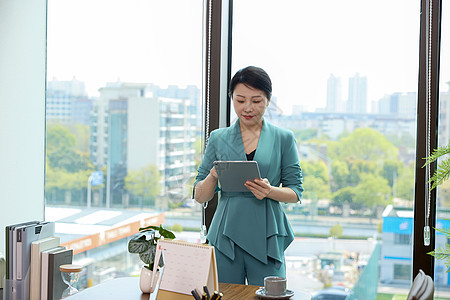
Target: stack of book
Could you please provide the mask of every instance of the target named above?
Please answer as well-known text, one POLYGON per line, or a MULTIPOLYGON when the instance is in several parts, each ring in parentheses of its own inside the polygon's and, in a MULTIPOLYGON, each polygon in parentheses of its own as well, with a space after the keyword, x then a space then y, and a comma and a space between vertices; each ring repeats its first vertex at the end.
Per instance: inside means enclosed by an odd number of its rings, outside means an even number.
POLYGON ((30 222, 17 224, 6 227, 6 274, 4 292, 4 299, 9 300, 55 300, 60 299, 63 292, 67 286, 62 280, 59 269, 59 265, 72 263, 73 254, 73 250, 60 246, 60 238, 55 236, 55 224, 51 222, 32 221, 30 222))

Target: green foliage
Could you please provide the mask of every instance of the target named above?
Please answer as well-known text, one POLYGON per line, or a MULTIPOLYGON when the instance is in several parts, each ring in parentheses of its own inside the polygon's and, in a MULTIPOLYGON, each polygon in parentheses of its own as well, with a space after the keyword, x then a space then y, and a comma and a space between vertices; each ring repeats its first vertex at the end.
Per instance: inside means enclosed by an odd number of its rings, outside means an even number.
MULTIPOLYGON (((440 260, 444 260, 444 262, 447 268, 447 273, 450 269, 450 246, 447 242, 444 247, 437 248, 433 251, 429 252, 428 254, 433 256, 437 259, 440 260)), ((450 229, 446 228, 442 229, 439 229, 435 228, 435 230, 445 235, 447 239, 447 241, 450 237, 450 229)))
POLYGON ((390 187, 393 187, 394 183, 394 181, 399 175, 403 166, 402 162, 401 162, 397 160, 386 160, 383 162, 383 166, 380 175, 387 179, 390 187))
MULTIPOLYGON (((171 231, 165 228, 161 225, 159 226, 150 226, 142 228, 139 228, 140 233, 129 241, 128 246, 128 252, 130 253, 139 254, 140 259, 146 264, 146 269, 153 270, 157 241, 162 238, 175 239, 175 234, 171 231), (158 231, 159 237, 154 233, 158 231)), ((158 263, 161 268, 162 266, 162 259, 158 263)))
POLYGON ((333 179, 334 185, 334 189, 332 190, 338 190, 346 187, 349 179, 350 172, 347 163, 343 161, 338 160, 334 160, 331 164, 331 175, 333 179))
POLYGON ((336 238, 341 237, 343 233, 343 229, 341 225, 338 223, 337 223, 331 227, 330 230, 330 236, 336 238))
POLYGON ((159 193, 161 188, 160 183, 160 177, 159 172, 156 165, 151 164, 144 167, 137 171, 135 170, 130 170, 125 178, 125 188, 133 194, 133 195, 143 197, 149 199, 154 199, 159 193))
MULTIPOLYGON (((94 169, 89 159, 89 154, 86 152, 81 152, 78 148, 78 141, 77 136, 72 133, 68 127, 57 124, 47 126, 46 145, 46 173, 45 175, 46 193, 51 194, 60 191, 65 191, 70 194, 74 192, 80 192, 87 187, 87 181, 91 173, 94 169)), ((79 128, 82 133, 78 133, 80 138, 86 134, 85 129, 79 128)))
POLYGON ((398 149, 387 140, 382 134, 375 130, 368 128, 358 128, 349 135, 342 138, 339 142, 333 143, 329 153, 334 158, 341 160, 345 160, 347 158, 352 157, 366 161, 377 162, 384 160, 396 159, 398 154, 398 149))
MULTIPOLYGON (((449 178, 450 172, 450 158, 446 158, 439 164, 437 169, 428 182, 432 182, 432 189, 442 184, 449 178)), ((434 257, 439 260, 443 260, 447 268, 448 273, 450 270, 450 246, 447 242, 444 247, 436 248, 435 250, 428 253, 434 257)), ((440 158, 450 153, 450 142, 446 146, 442 146, 434 150, 430 157, 425 158, 426 162, 423 167, 424 167, 436 161, 440 158)), ((434 229, 439 232, 440 232, 446 236, 447 240, 450 238, 450 229, 434 229)))
POLYGON ((378 205, 383 206, 389 204, 389 197, 391 193, 391 189, 388 184, 388 181, 380 176, 372 174, 362 174, 361 181, 355 189, 355 193, 354 202, 357 203, 363 204, 367 207, 374 207, 378 205))
POLYGON ((61 169, 71 173, 73 173, 89 169, 91 170, 94 168, 90 162, 88 152, 82 152, 77 149, 77 139, 75 135, 71 133, 69 129, 61 125, 52 125, 47 128, 47 149, 46 153, 47 157, 48 167, 56 169, 61 169))
POLYGON ((399 137, 397 133, 395 134, 386 135, 386 137, 394 146, 399 147, 405 147, 409 148, 414 149, 416 144, 416 138, 413 136, 409 134, 405 133, 400 136, 399 137))
POLYGON ((52 150, 64 147, 73 148, 75 149, 77 145, 76 137, 70 131, 67 127, 58 124, 56 125, 52 125, 47 127, 46 141, 47 145, 47 151, 54 151, 52 150))
POLYGON ((356 193, 355 188, 355 187, 348 186, 338 190, 338 191, 334 193, 332 197, 333 201, 334 202, 339 204, 346 203, 352 203, 356 193))
POLYGON ((77 145, 77 149, 80 151, 84 153, 88 153, 89 152, 90 144, 90 129, 89 125, 75 124, 70 126, 69 125, 69 129, 74 136, 76 137, 77 145))
POLYGON ((323 161, 319 160, 320 161, 303 161, 301 166, 302 168, 302 172, 304 176, 309 178, 314 177, 322 179, 324 183, 328 184, 329 180, 327 167, 325 163, 323 161))
POLYGON ((292 130, 294 134, 295 138, 298 142, 303 141, 309 140, 313 138, 317 137, 317 128, 309 128, 307 129, 302 130, 296 129, 292 129, 292 130))
POLYGON ((183 230, 183 226, 177 223, 171 226, 171 230, 175 232, 182 232, 183 230))
POLYGON ((319 177, 307 177, 303 185, 304 191, 302 196, 306 199, 326 199, 330 198, 331 195, 328 183, 323 181, 324 180, 319 177))
POLYGON ((302 172, 304 177, 309 179, 303 183, 304 191, 303 196, 308 199, 324 199, 329 198, 331 194, 330 189, 328 173, 327 167, 323 161, 303 161, 302 164, 302 172))
POLYGON ((415 179, 415 165, 413 162, 410 166, 404 167, 401 169, 398 177, 396 183, 396 197, 413 201, 414 197, 414 187, 413 183, 415 179))
MULTIPOLYGON (((447 158, 440 162, 437 169, 433 175, 430 179, 430 182, 432 182, 432 189, 436 187, 441 184, 449 178, 450 174, 450 158, 447 158)), ((425 158, 426 162, 423 167, 424 167, 436 161, 443 156, 450 153, 450 142, 448 145, 439 147, 439 148, 434 150, 430 157, 425 158)))
POLYGON ((358 185, 360 183, 362 175, 365 174, 372 174, 377 173, 378 167, 377 163, 371 161, 367 161, 360 159, 355 159, 355 157, 349 157, 346 161, 347 164, 349 169, 349 175, 347 179, 347 185, 354 186, 358 185))

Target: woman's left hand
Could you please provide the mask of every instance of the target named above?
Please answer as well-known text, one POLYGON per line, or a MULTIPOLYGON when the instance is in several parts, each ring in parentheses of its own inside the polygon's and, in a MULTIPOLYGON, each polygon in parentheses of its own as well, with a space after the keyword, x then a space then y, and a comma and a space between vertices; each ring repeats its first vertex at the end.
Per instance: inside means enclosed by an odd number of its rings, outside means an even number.
POLYGON ((254 179, 253 181, 249 180, 246 181, 245 186, 254 194, 257 199, 261 200, 269 195, 270 192, 272 188, 267 178, 263 178, 265 179, 254 179))

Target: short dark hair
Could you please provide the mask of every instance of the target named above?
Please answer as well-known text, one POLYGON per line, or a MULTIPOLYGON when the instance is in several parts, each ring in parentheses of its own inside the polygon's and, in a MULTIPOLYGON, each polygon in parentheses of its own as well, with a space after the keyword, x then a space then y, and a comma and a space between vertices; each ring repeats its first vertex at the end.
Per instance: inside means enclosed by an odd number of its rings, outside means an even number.
POLYGON ((248 66, 236 72, 236 73, 233 77, 230 82, 229 91, 229 97, 232 98, 232 95, 237 84, 241 83, 247 86, 264 92, 269 100, 271 99, 272 91, 272 83, 270 78, 268 74, 261 68, 253 66, 248 66))

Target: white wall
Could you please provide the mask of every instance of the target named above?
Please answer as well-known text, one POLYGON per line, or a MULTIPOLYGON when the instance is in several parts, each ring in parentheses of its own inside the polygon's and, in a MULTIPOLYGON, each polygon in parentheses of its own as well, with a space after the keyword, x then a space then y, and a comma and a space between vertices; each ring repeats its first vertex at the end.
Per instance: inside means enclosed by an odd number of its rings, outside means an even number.
POLYGON ((159 133, 160 124, 159 103, 156 98, 139 98, 134 97, 129 98, 128 107, 128 122, 127 165, 129 170, 138 170, 149 164, 160 165, 159 157, 160 137, 160 131, 159 133))
POLYGON ((5 226, 11 224, 33 219, 42 220, 44 216, 44 165, 45 111, 46 25, 46 0, 0 0, 0 7, 0 251, 5 254, 5 226))

